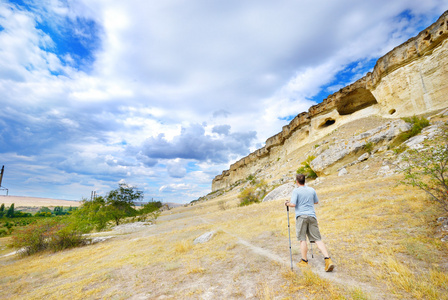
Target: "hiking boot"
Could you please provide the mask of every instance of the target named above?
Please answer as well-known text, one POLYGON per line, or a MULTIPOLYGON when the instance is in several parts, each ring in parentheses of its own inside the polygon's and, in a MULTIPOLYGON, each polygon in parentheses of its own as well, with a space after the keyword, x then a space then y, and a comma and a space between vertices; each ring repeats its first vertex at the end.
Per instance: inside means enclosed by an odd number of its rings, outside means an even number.
POLYGON ((296 265, 299 267, 308 267, 308 261, 303 259, 301 259, 301 261, 296 265))
POLYGON ((325 258, 325 271, 327 272, 331 272, 334 268, 335 266, 332 261, 331 258, 327 257, 329 258, 325 258))

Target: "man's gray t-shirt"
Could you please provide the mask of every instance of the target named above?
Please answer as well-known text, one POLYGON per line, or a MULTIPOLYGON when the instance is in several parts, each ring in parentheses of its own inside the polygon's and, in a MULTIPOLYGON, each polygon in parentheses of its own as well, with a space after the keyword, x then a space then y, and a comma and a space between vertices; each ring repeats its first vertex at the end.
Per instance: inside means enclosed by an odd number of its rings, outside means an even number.
POLYGON ((316 192, 313 188, 306 186, 299 186, 293 190, 290 202, 295 205, 295 214, 296 218, 301 215, 306 215, 311 216, 317 219, 314 207, 314 203, 318 203, 318 198, 316 192))

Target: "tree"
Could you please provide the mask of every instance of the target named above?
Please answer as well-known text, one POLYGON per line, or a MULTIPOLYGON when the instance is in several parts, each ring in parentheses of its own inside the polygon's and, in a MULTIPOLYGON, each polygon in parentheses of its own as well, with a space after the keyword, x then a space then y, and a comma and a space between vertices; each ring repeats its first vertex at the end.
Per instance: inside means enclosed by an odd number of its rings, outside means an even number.
POLYGON ((6 217, 9 218, 13 218, 14 216, 14 202, 9 208, 6 213, 6 217))
POLYGON ((53 214, 57 216, 64 215, 68 213, 64 212, 64 210, 62 206, 56 206, 55 208, 54 206, 53 214))
POLYGON ((118 227, 120 220, 126 217, 136 215, 136 211, 134 208, 135 205, 134 202, 143 198, 143 192, 139 190, 135 187, 122 183, 117 189, 110 191, 106 197, 107 212, 112 218, 116 223, 118 227))
POLYGON ((83 232, 88 232, 94 229, 101 230, 107 226, 108 222, 113 220, 117 226, 123 218, 137 215, 137 211, 134 207, 134 201, 139 200, 143 198, 143 192, 134 187, 124 184, 120 184, 118 188, 109 192, 105 197, 99 196, 91 200, 83 200, 82 205, 77 209, 72 210, 71 217, 71 227, 75 228, 83 232))
POLYGON ((431 143, 426 143, 425 148, 421 150, 409 150, 404 156, 403 162, 405 162, 401 169, 404 174, 404 179, 401 183, 419 188, 427 193, 431 199, 438 203, 447 213, 448 211, 448 127, 445 125, 442 130, 442 134, 431 143))
POLYGON ((5 206, 3 203, 0 207, 0 218, 3 217, 3 216, 5 212, 4 213, 5 207, 5 206))

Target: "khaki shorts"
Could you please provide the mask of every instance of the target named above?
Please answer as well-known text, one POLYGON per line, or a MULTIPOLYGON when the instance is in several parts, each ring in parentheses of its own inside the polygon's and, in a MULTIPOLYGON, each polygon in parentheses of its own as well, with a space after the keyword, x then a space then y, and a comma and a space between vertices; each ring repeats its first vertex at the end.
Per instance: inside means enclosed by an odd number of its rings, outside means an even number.
POLYGON ((301 241, 306 241, 306 237, 307 235, 310 242, 320 241, 321 237, 316 218, 310 216, 304 215, 300 215, 300 216, 296 218, 296 235, 298 240, 301 241))

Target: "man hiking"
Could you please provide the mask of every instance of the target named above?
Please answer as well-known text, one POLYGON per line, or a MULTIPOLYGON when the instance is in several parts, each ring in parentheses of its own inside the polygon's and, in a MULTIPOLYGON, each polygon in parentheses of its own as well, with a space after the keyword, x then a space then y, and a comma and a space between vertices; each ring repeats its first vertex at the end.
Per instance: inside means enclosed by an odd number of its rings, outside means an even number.
POLYGON ((285 202, 285 205, 291 207, 295 207, 296 227, 297 238, 300 243, 301 254, 302 258, 298 265, 302 267, 308 266, 307 253, 308 249, 306 239, 307 235, 310 243, 315 243, 324 256, 325 262, 325 272, 331 272, 335 266, 329 256, 328 252, 324 243, 321 239, 314 207, 314 204, 318 204, 318 198, 315 190, 311 187, 305 186, 305 175, 301 174, 296 174, 296 183, 298 186, 292 192, 291 200, 285 202))

